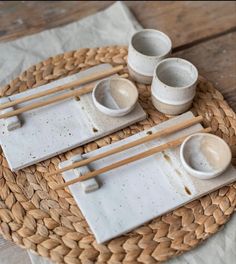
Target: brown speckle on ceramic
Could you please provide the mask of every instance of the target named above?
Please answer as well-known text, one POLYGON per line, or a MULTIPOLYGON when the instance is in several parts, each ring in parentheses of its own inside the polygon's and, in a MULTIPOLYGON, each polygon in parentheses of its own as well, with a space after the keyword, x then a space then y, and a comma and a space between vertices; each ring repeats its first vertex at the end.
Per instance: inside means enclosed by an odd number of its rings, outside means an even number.
POLYGON ((188 187, 184 186, 186 187, 184 188, 186 193, 189 195, 191 195, 191 192, 188 187))
POLYGON ((198 133, 193 135, 192 135, 185 140, 182 145, 180 151, 181 156, 181 160, 186 170, 192 175, 197 177, 201 179, 209 179, 215 177, 219 175, 227 168, 230 163, 232 155, 229 146, 220 138, 216 136, 211 134, 198 133))
POLYGON ((162 153, 164 158, 168 163, 172 163, 170 156, 164 152, 162 153))
POLYGON ((126 79, 121 78, 117 77, 119 78, 106 79, 99 82, 95 87, 92 94, 94 103, 98 110, 108 115, 113 116, 122 116, 128 114, 134 107, 138 99, 138 92, 136 86, 130 81, 126 79))

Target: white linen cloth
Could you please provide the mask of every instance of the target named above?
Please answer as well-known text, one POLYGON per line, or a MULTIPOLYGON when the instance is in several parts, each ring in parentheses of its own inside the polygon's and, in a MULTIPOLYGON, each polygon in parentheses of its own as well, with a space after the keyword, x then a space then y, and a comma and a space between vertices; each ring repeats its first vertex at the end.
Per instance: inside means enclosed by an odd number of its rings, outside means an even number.
MULTIPOLYGON (((8 42, 0 43, 0 65, 1 69, 0 80, 0 86, 6 84, 30 66, 51 56, 71 50, 78 49, 84 47, 93 47, 111 45, 127 45, 132 33, 141 28, 141 27, 125 5, 121 2, 117 2, 105 10, 96 14, 62 27, 56 28, 8 42)), ((169 260, 167 264, 212 264, 230 264, 235 262, 236 256, 236 215, 234 215, 224 229, 195 249, 176 258, 169 260)), ((29 257, 25 255, 26 251, 15 246, 12 243, 6 242, 0 237, 0 264, 17 264, 21 263, 28 264, 50 264, 51 262, 28 251, 29 257)))

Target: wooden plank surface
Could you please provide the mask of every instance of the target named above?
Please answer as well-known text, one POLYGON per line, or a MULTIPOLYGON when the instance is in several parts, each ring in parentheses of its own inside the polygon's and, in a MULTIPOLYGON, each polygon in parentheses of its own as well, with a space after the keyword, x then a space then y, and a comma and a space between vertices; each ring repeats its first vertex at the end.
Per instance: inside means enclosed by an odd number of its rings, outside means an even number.
POLYGON ((174 53, 174 56, 182 57, 190 61, 197 66, 200 74, 208 79, 213 82, 214 86, 222 93, 227 101, 236 113, 236 32, 233 32, 220 37, 209 40, 199 44, 187 49, 174 53))
MULTIPOLYGON (((226 31, 233 31, 236 27, 236 15, 235 17, 236 2, 212 1, 169 1, 165 2, 159 1, 125 1, 139 21, 145 28, 157 28, 171 36, 174 46, 177 47, 196 42, 203 39, 208 38, 226 31)), ((34 33, 50 28, 78 20, 86 16, 101 10, 110 5, 114 1, 0 1, 0 40, 7 40, 34 33)))

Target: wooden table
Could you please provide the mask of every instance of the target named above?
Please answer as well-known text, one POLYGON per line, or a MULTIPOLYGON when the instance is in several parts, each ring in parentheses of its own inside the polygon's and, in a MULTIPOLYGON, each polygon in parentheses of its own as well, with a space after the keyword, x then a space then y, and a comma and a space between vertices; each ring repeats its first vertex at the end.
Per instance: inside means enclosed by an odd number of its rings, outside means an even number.
MULTIPOLYGON (((150 1, 125 1, 136 17, 143 26, 147 28, 155 28, 165 32, 172 38, 174 47, 173 51, 175 56, 180 56, 189 60, 195 64, 201 74, 211 80, 214 84, 222 93, 232 108, 236 111, 236 2, 227 2, 221 1, 217 2, 209 1, 204 2, 184 1, 177 2, 177 1, 160 2, 150 1)), ((38 32, 46 29, 64 25, 77 20, 101 10, 110 5, 114 1, 36 1, 12 1, 6 2, 0 1, 0 41, 7 41, 38 32)))

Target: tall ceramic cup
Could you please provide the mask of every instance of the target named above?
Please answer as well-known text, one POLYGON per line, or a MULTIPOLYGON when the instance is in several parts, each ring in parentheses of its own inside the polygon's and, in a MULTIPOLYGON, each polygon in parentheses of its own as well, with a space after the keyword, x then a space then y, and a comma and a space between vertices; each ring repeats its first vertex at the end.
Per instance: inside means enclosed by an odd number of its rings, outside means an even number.
POLYGON ((179 58, 167 58, 158 63, 155 70, 151 87, 152 101, 157 110, 165 114, 172 115, 177 115, 182 113, 188 110, 191 106, 194 97, 196 92, 196 87, 198 76, 198 72, 196 68, 193 64, 186 60, 179 58))
POLYGON ((128 57, 127 61, 129 72, 132 78, 140 83, 149 84, 152 82, 153 73, 156 66, 158 62, 165 58, 171 53, 172 43, 170 39, 167 35, 160 31, 152 29, 145 29, 135 33, 131 38, 128 51, 128 57))

